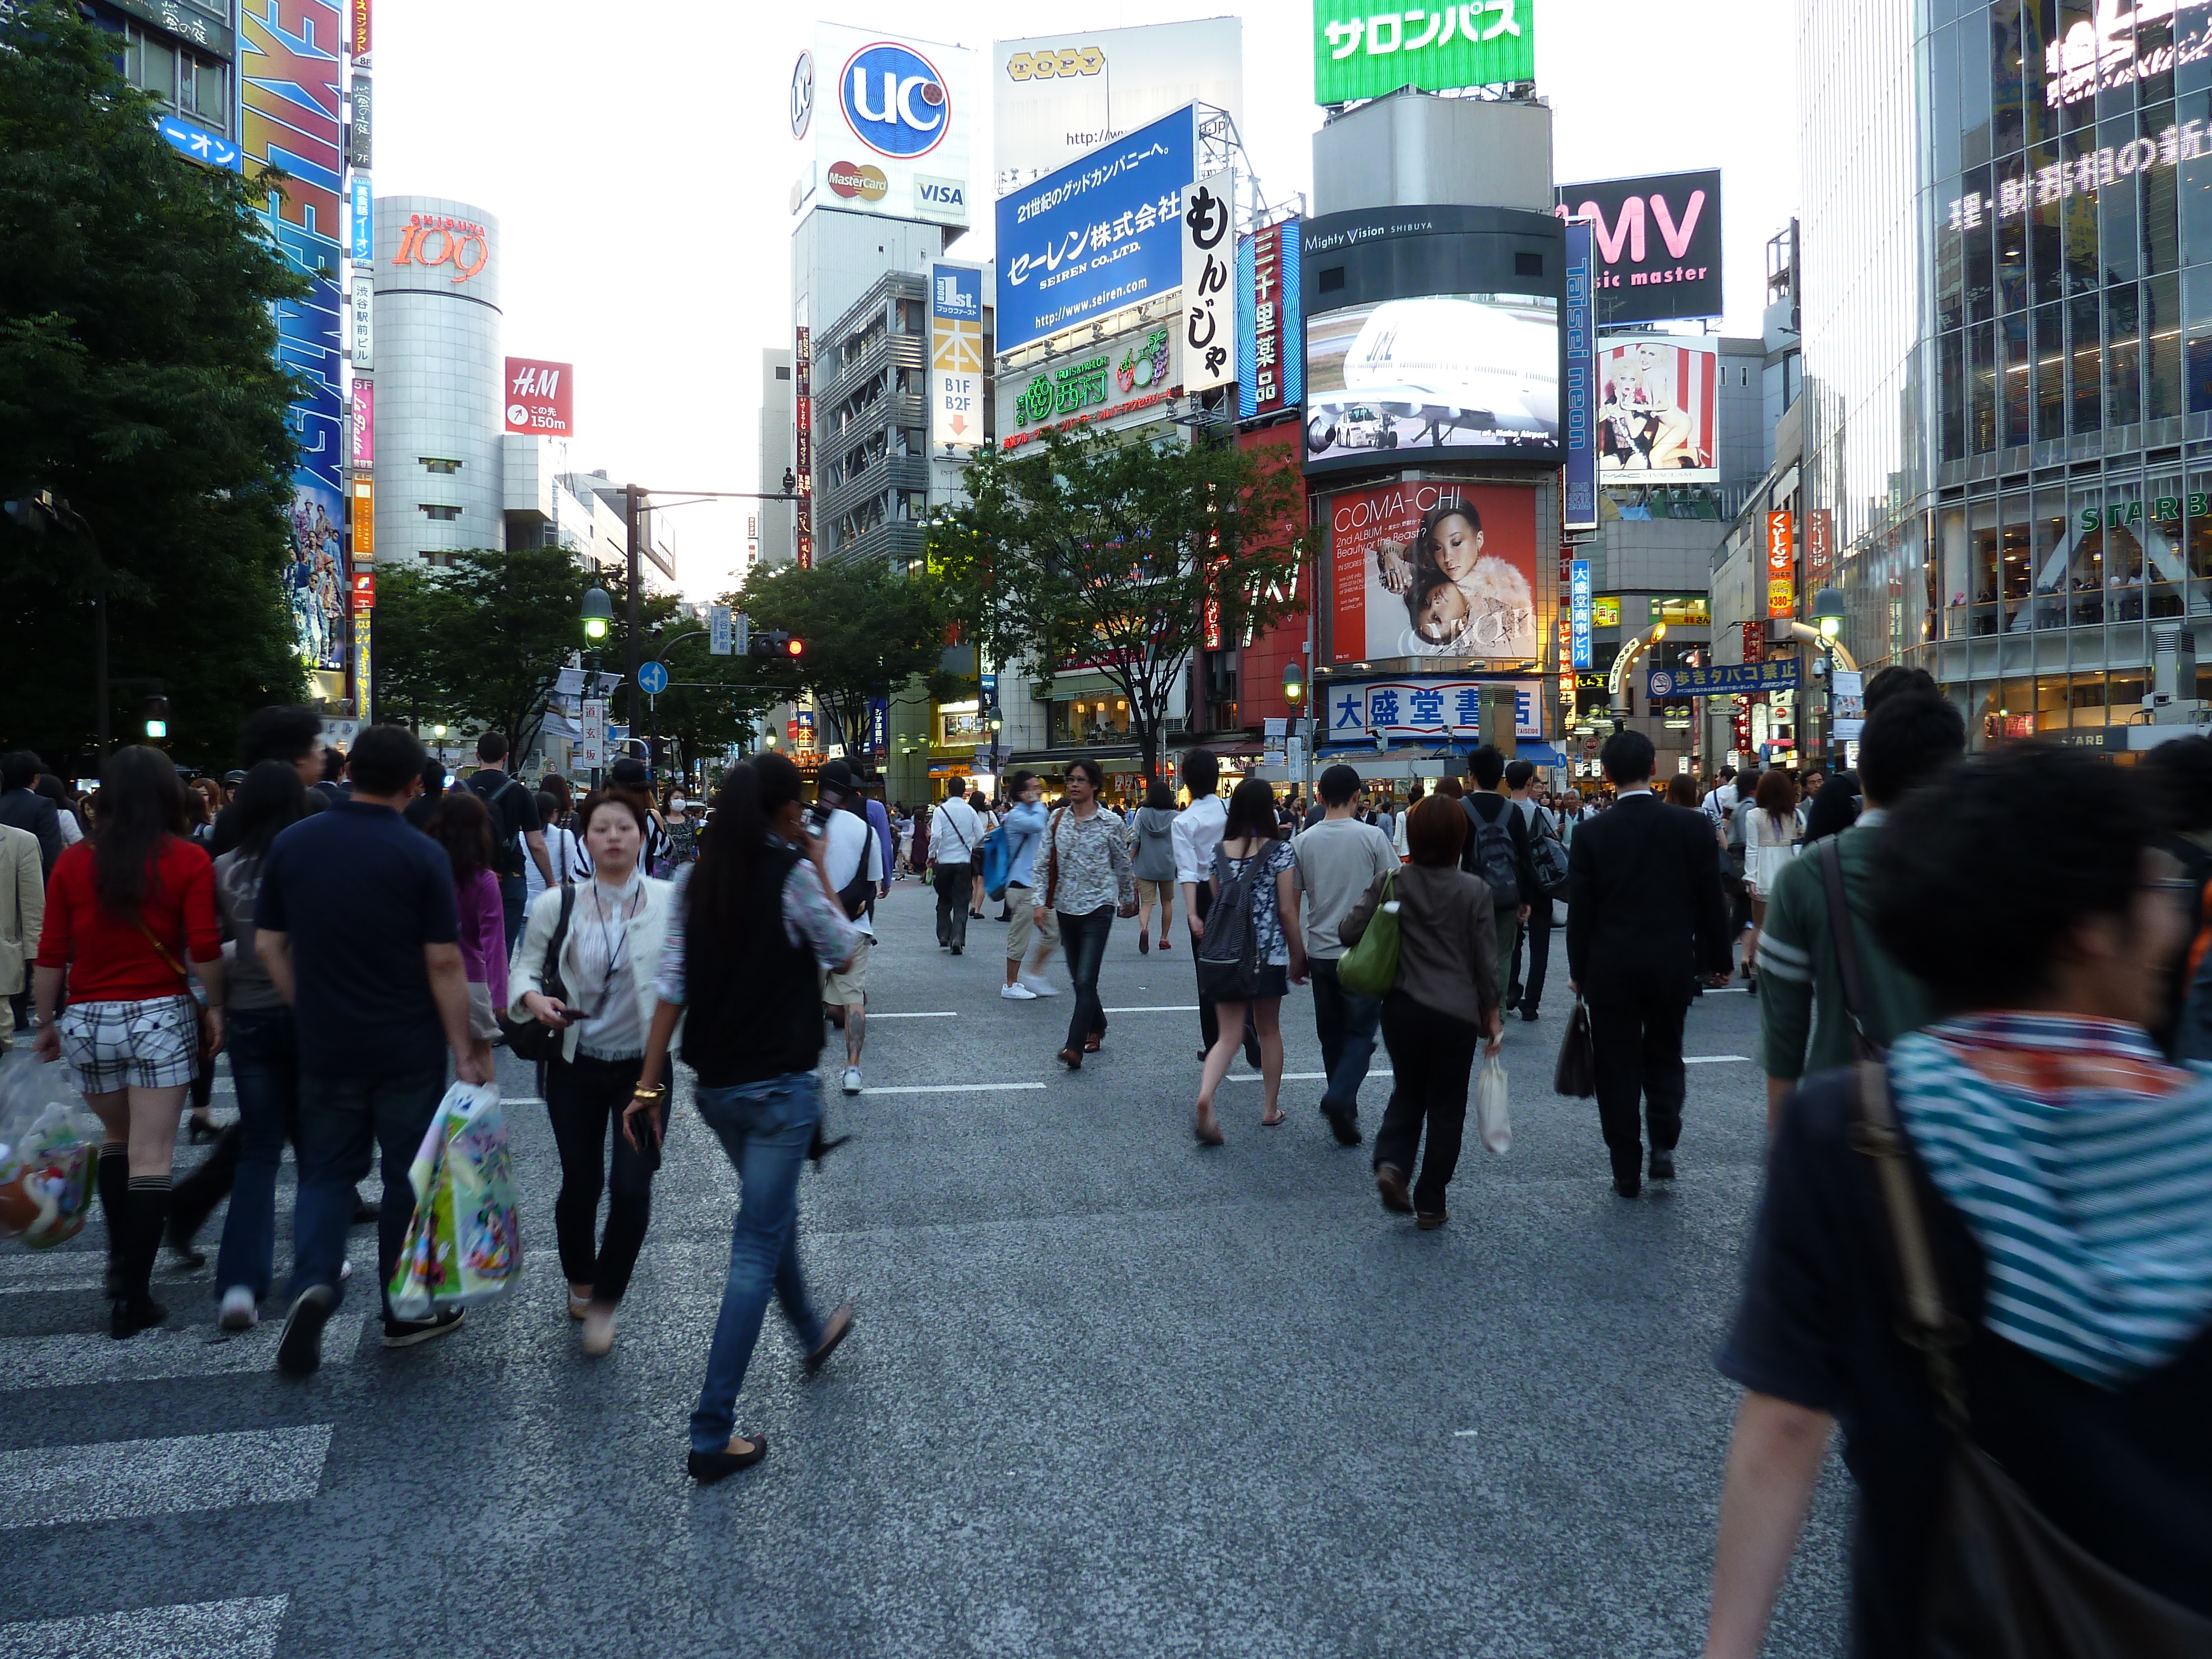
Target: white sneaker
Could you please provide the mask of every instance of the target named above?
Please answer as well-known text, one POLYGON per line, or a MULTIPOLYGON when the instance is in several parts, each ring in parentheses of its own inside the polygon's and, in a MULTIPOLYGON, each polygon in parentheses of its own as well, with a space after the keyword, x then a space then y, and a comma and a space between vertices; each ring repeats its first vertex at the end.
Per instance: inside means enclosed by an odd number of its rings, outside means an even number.
POLYGON ((1000 994, 1004 1000, 1036 1000, 1037 994, 1018 982, 1004 986, 1000 994))
POLYGON ((250 1287, 235 1285, 226 1290, 220 1305, 218 1322, 221 1329, 236 1332, 252 1328, 259 1322, 257 1300, 250 1287))
POLYGON ((1055 997, 1060 994, 1059 989, 1048 980, 1040 975, 1024 973, 1019 976, 1019 983, 1036 997, 1055 997))
POLYGON ((849 1065, 844 1068, 842 1078, 842 1091, 848 1097, 860 1094, 862 1087, 861 1070, 857 1065, 849 1065))

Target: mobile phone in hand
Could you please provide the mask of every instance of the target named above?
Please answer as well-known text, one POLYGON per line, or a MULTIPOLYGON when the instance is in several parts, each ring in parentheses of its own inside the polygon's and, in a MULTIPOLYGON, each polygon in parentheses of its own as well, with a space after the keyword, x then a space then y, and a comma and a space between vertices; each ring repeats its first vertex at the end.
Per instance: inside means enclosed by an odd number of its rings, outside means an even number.
POLYGON ((634 1120, 640 1154, 649 1172, 657 1172, 662 1165, 662 1154, 659 1120, 653 1110, 648 1108, 634 1120))

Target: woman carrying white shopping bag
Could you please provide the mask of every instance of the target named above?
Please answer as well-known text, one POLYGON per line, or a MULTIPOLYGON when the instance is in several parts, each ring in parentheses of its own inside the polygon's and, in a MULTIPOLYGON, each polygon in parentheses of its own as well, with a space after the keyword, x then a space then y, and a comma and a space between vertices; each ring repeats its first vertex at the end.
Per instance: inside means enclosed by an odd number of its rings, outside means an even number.
POLYGON ((1477 1047, 1493 1058, 1502 1050, 1502 1016, 1493 910, 1486 883, 1458 867, 1470 819, 1455 801, 1439 794, 1421 801, 1408 813, 1408 864, 1377 879, 1339 927, 1340 939, 1356 951, 1389 885, 1400 939, 1395 981, 1384 1000, 1381 1025, 1394 1067, 1394 1091, 1374 1146, 1376 1183, 1385 1210, 1414 1214, 1422 1231, 1446 1224, 1445 1191, 1455 1170, 1464 1132, 1471 1070, 1477 1047), (1425 1128, 1427 1149, 1409 1193, 1408 1180, 1425 1128))

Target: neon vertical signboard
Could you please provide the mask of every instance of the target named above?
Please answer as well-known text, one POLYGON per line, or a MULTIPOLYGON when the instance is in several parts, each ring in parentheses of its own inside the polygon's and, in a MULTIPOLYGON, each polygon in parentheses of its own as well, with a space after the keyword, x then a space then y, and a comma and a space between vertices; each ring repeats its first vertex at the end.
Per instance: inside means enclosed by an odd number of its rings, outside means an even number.
POLYGON ((288 176, 282 195, 271 192, 263 210, 281 255, 309 282, 306 294, 275 306, 278 362, 302 387, 288 415, 299 446, 289 520, 289 550, 281 585, 295 629, 295 655, 308 670, 343 673, 350 646, 343 624, 349 569, 342 529, 346 521, 343 367, 348 346, 343 291, 334 275, 346 261, 340 48, 347 42, 344 13, 332 0, 250 0, 241 15, 241 61, 251 59, 251 71, 242 75, 241 147, 254 167, 276 166, 288 176))
POLYGON ((374 452, 374 380, 364 376, 356 376, 352 387, 353 422, 351 465, 356 468, 366 470, 373 466, 374 452))
POLYGON ((981 441, 983 399, 982 282, 981 268, 937 263, 931 269, 930 442, 954 453, 970 451, 981 441))
POLYGON ((998 276, 996 350, 1002 355, 1047 336, 1179 289, 1182 280, 1182 210, 1185 187, 1195 181, 1196 107, 1187 106, 1000 199, 996 208, 998 276))
POLYGON ((1248 419, 1302 403, 1304 396, 1304 362, 1300 265, 1301 224, 1295 219, 1266 228, 1240 240, 1237 252, 1239 418, 1248 419))
POLYGON ((1570 645, 1572 669, 1587 670, 1593 667, 1593 614, 1591 564, 1589 560, 1573 560, 1570 566, 1570 645))
POLYGON ((1796 611, 1794 540, 1792 514, 1787 511, 1774 511, 1765 514, 1768 591, 1767 615, 1771 617, 1790 617, 1796 611))
POLYGON ((1576 221, 1565 225, 1565 302, 1564 314, 1565 383, 1563 388, 1565 467, 1564 527, 1570 532, 1593 531, 1597 527, 1595 347, 1595 321, 1593 313, 1593 234, 1589 222, 1576 221))
POLYGON ((1315 101, 1322 106, 1382 96, 1408 86, 1430 92, 1534 80, 1533 12, 1536 0, 1480 0, 1419 9, 1382 10, 1364 0, 1313 0, 1315 101))
POLYGON ((811 568, 813 562, 811 460, 811 328, 801 325, 795 329, 793 402, 794 425, 793 451, 796 503, 794 512, 794 562, 799 568, 811 568))

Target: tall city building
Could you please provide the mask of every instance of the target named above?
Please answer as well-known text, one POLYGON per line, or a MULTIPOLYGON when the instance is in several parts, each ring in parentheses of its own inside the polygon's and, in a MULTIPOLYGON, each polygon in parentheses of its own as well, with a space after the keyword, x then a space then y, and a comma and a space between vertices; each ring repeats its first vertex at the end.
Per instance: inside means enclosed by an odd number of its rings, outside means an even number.
POLYGON ((442 564, 453 550, 505 546, 506 489, 502 445, 504 399, 498 221, 481 207, 440 198, 410 195, 376 199, 374 238, 377 556, 381 561, 417 560, 442 564))
POLYGON ((2198 697, 2194 633, 2212 611, 2212 15, 2203 8, 2093 8, 2037 0, 1888 0, 1871 13, 1802 6, 1797 26, 1802 106, 1805 516, 1826 515, 1850 612, 1844 638, 1863 662, 1924 665, 1964 711, 1974 745, 2035 735, 2124 744, 2148 697, 2170 697, 2170 713, 2198 697))

